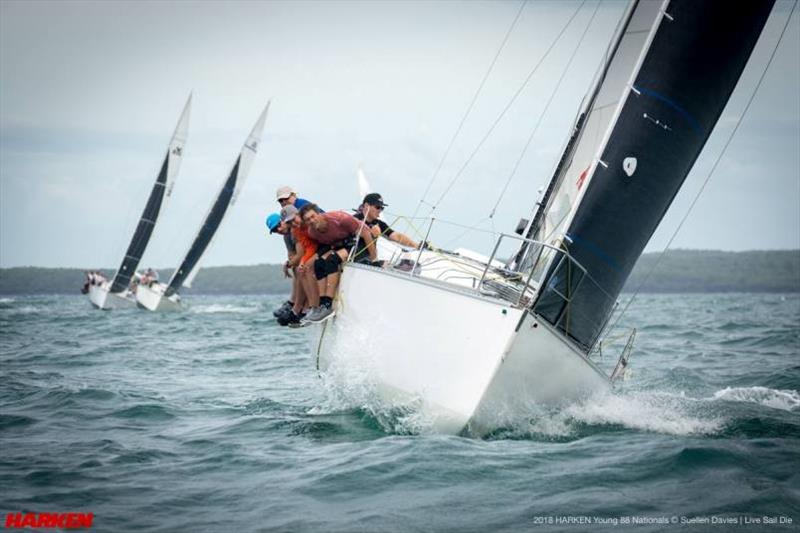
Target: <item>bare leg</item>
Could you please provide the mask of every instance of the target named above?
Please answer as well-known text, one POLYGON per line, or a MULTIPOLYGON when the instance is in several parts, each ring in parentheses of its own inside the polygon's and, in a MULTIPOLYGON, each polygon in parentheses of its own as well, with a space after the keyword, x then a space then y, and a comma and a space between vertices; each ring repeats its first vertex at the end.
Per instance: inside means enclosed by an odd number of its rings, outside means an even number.
POLYGON ((336 272, 329 275, 325 278, 326 284, 325 290, 322 295, 333 298, 336 293, 338 286, 340 277, 340 273, 336 272))
POLYGON ((306 268, 304 272, 300 275, 307 299, 309 307, 319 307, 319 292, 317 282, 313 270, 306 268))
POLYGON ((307 302, 307 297, 306 292, 304 289, 301 277, 295 267, 294 272, 293 290, 294 300, 293 312, 297 315, 301 313, 307 302))
POLYGON ((299 293, 301 290, 300 283, 297 276, 295 271, 292 282, 292 288, 291 301, 296 304, 299 298, 299 293))

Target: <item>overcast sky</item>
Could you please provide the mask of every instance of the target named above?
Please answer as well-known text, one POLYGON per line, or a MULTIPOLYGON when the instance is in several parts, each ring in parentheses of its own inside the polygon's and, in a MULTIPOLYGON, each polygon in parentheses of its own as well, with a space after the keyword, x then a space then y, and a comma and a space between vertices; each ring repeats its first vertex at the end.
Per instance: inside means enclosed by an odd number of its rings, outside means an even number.
MULTIPOLYGON (((269 98, 273 100, 261 148, 238 202, 232 207, 206 259, 206 265, 249 264, 281 261, 285 254, 280 239, 267 237, 263 218, 276 208, 274 189, 286 184, 330 210, 358 205, 356 170, 361 163, 371 184, 391 204, 385 219, 413 213, 464 113, 521 5, 518 1, 374 2, 15 2, 0 0, 0 266, 117 267, 133 232, 185 100, 191 91, 194 99, 184 163, 141 266, 172 267, 180 262, 252 125, 269 98)), ((626 3, 604 0, 590 22, 598 2, 529 1, 427 198, 436 200, 574 13, 580 9, 508 112, 437 209, 437 218, 511 232, 521 216, 529 217, 538 189, 547 182, 573 118, 626 3), (493 220, 486 220, 584 31, 586 35, 493 220)), ((800 248, 800 25, 796 10, 767 76, 728 151, 672 247, 734 250, 800 248)), ((647 250, 662 250, 687 210, 748 100, 786 21, 793 2, 779 0, 742 79, 712 138, 647 250)), ((441 246, 465 245, 489 253, 490 238, 479 233, 451 243, 457 228, 443 228, 432 240, 441 246)))

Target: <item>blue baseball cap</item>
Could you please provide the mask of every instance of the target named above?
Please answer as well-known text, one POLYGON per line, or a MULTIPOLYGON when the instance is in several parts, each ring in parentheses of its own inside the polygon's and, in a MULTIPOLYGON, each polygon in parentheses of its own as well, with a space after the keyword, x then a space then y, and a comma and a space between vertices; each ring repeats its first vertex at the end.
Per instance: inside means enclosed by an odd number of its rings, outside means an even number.
POLYGON ((269 230, 270 234, 274 233, 280 224, 281 218, 280 214, 276 213, 271 213, 266 219, 266 225, 269 230))

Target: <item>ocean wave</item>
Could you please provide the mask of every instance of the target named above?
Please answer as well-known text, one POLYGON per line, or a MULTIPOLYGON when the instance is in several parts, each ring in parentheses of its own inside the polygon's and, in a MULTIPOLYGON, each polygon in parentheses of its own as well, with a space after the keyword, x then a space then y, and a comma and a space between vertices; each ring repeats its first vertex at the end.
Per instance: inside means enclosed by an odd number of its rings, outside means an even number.
POLYGON ((197 314, 208 314, 231 313, 249 314, 261 311, 258 307, 242 306, 231 304, 212 304, 208 305, 191 306, 191 312, 197 314))
POLYGON ((724 426, 726 421, 715 414, 698 410, 694 399, 678 394, 662 392, 643 392, 629 393, 610 392, 599 394, 561 406, 530 405, 528 418, 524 422, 504 420, 502 426, 508 429, 491 434, 493 439, 499 436, 515 438, 528 438, 561 441, 578 439, 598 433, 620 430, 630 430, 681 436, 717 434, 724 426))
POLYGON ((42 306, 33 305, 27 304, 29 305, 23 305, 19 307, 9 306, 7 309, 13 314, 18 314, 22 315, 35 314, 46 313, 50 314, 51 310, 46 307, 42 306))
POLYGON ((116 418, 131 419, 140 419, 150 421, 164 421, 174 419, 175 417, 171 410, 160 405, 146 404, 142 404, 115 411, 109 415, 116 418))
POLYGON ((760 386, 755 386, 751 387, 729 387, 716 392, 713 397, 714 400, 734 401, 739 402, 755 403, 772 408, 787 411, 793 411, 800 410, 800 392, 792 390, 778 390, 760 386))
POLYGON ((695 435, 712 434, 720 430, 724 424, 724 420, 714 416, 707 416, 703 413, 695 413, 692 404, 692 399, 679 394, 659 392, 640 392, 636 393, 608 394, 593 397, 586 401, 566 407, 565 412, 576 420, 589 424, 617 424, 627 428, 676 435, 695 435))

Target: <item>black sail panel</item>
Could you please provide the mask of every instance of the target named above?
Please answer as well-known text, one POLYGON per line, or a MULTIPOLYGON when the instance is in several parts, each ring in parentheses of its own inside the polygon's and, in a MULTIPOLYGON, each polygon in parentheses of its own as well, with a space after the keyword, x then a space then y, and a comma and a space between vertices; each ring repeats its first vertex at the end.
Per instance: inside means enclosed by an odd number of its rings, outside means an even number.
POLYGON ((567 230, 564 246, 571 256, 586 269, 586 276, 575 283, 576 267, 568 260, 552 265, 534 309, 541 317, 555 325, 587 351, 594 345, 614 307, 616 299, 636 262, 694 164, 733 91, 772 8, 773 1, 743 2, 735 5, 722 1, 679 0, 671 2, 647 52, 629 95, 622 108, 591 180, 567 230))
POLYGON ((169 161, 169 153, 167 153, 156 181, 153 187, 134 234, 121 264, 112 283, 110 292, 115 293, 123 292, 127 289, 150 239, 162 205, 165 193, 169 161))
POLYGON ((236 186, 241 158, 241 154, 237 159, 231 172, 213 205, 183 261, 173 276, 165 292, 165 296, 170 296, 176 293, 195 267, 213 238, 230 204, 236 186))

